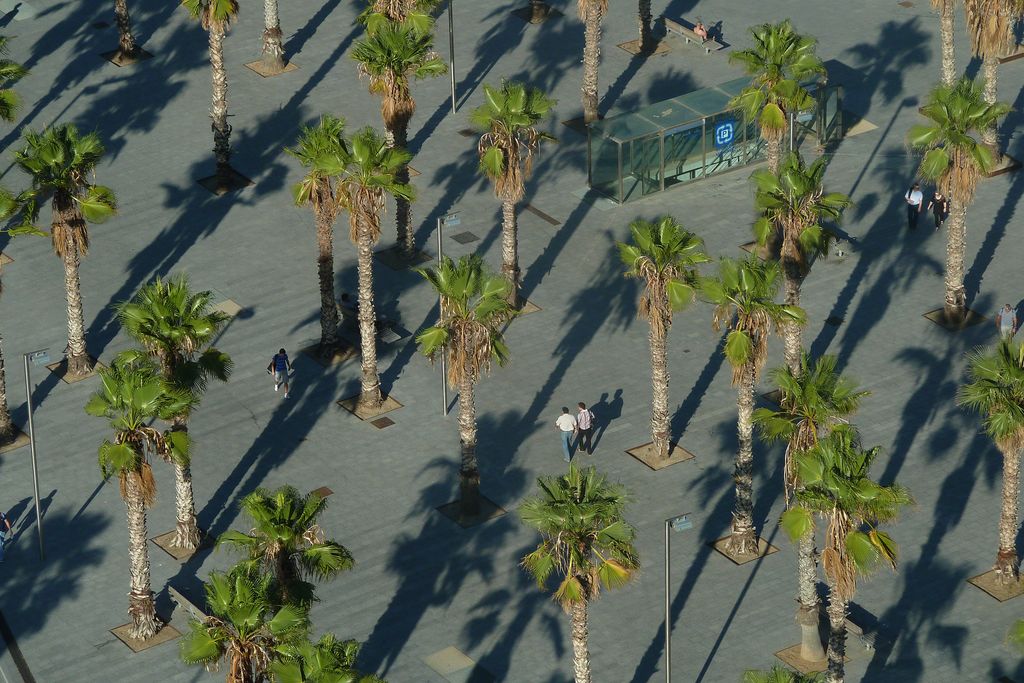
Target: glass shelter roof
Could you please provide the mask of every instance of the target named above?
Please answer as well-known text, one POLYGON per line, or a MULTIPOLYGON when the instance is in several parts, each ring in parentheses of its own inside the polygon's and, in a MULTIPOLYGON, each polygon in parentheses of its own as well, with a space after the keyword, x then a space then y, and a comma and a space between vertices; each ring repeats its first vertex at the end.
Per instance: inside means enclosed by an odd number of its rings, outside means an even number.
POLYGON ((609 138, 619 142, 623 142, 671 129, 677 126, 726 111, 730 100, 751 82, 747 76, 715 86, 702 89, 670 99, 652 104, 640 110, 611 117, 590 124, 591 135, 609 138))

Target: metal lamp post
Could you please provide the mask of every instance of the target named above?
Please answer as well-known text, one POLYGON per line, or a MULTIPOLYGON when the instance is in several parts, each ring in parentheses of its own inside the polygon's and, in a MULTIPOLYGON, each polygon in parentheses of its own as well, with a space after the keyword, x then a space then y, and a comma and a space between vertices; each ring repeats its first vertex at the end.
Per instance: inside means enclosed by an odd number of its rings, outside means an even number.
POLYGON ((453 8, 454 0, 449 0, 448 5, 449 41, 450 57, 451 98, 452 104, 452 114, 456 113, 456 76, 454 46, 454 29, 453 8))
POLYGON ((34 495, 34 503, 40 560, 44 559, 43 533, 40 503, 36 450, 34 434, 32 398, 32 388, 30 372, 30 364, 39 366, 47 364, 50 360, 47 349, 42 349, 23 354, 26 386, 26 399, 28 415, 28 428, 30 443, 31 461, 34 495))
POLYGON ((693 524, 688 513, 674 517, 665 520, 664 527, 665 560, 665 683, 671 683, 671 626, 670 603, 670 556, 671 544, 670 529, 677 532, 693 528, 693 524))
MULTIPOLYGON (((436 219, 438 253, 438 266, 442 265, 443 257, 443 227, 447 226, 450 227, 459 225, 461 221, 456 211, 436 219)), ((442 392, 443 410, 443 416, 446 417, 448 413, 447 380, 447 369, 446 348, 442 348, 441 359, 442 392)), ((453 112, 454 110, 454 89, 453 91, 453 112)), ((439 311, 440 309, 440 296, 439 298, 439 311)))

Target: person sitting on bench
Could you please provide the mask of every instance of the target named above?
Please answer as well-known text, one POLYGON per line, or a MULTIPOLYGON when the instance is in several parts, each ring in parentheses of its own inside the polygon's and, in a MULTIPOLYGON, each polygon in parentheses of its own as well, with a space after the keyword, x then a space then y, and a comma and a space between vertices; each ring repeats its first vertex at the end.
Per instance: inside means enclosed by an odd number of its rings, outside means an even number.
POLYGON ((708 30, 699 18, 696 24, 693 29, 693 33, 701 38, 701 45, 709 39, 708 30))

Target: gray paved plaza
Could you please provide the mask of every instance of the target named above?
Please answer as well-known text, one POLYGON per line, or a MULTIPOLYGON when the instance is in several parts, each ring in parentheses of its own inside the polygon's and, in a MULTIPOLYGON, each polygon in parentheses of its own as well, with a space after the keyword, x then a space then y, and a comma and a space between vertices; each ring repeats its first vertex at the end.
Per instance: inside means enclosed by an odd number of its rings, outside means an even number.
MULTIPOLYGON (((638 285, 624 280, 613 244, 633 218, 671 214, 704 237, 713 255, 739 256, 754 217, 746 169, 623 206, 579 201, 585 183, 586 139, 556 122, 578 116, 583 30, 571 1, 557 0, 565 16, 534 27, 508 15, 527 0, 456 0, 459 114, 451 115, 446 78, 414 84, 418 108, 410 133, 419 196, 413 208, 419 244, 436 254, 433 220, 454 209, 477 241, 444 243, 447 254, 481 253, 495 266, 500 260, 499 206, 476 172, 475 140, 459 135, 485 84, 516 77, 542 88, 560 100, 548 129, 561 140, 543 152, 526 200, 560 224, 522 210, 519 217, 524 293, 543 310, 514 321, 507 334, 513 362, 480 382, 477 394, 483 491, 511 514, 465 531, 434 510, 455 498, 458 442, 454 416, 441 418, 440 374, 417 353, 411 336, 381 348, 384 387, 404 405, 384 430, 361 422, 334 403, 358 391, 358 362, 324 369, 296 351, 319 337, 313 217, 289 202, 300 167, 280 150, 323 111, 343 115, 351 128, 379 122, 378 103, 357 78, 350 48, 361 33, 350 1, 281 2, 287 51, 299 70, 266 80, 242 66, 259 55, 261 4, 246 3, 226 42, 235 168, 256 182, 245 191, 217 199, 194 182, 212 171, 207 36, 174 2, 130 2, 138 36, 154 59, 119 69, 97 56, 117 45, 110 3, 33 1, 34 10, 6 25, 13 57, 33 71, 17 88, 26 101, 18 127, 69 121, 100 132, 109 149, 96 178, 118 192, 120 216, 91 230, 92 246, 82 266, 88 346, 105 363, 130 344, 109 309, 157 274, 188 273, 193 284, 244 307, 217 342, 237 363, 230 383, 212 386, 193 422, 195 488, 201 526, 216 534, 246 524, 236 511, 239 498, 259 485, 333 489, 324 525, 358 560, 355 570, 320 588, 314 628, 363 641, 362 665, 393 683, 496 680, 517 683, 570 682, 572 669, 567 617, 519 569, 516 562, 537 540, 513 514, 538 477, 563 468, 553 421, 561 405, 594 404, 603 422, 594 462, 635 494, 628 518, 638 527, 643 573, 633 586, 601 597, 591 608, 590 645, 596 681, 640 683, 664 680, 662 519, 689 511, 695 528, 673 538, 672 650, 674 681, 736 682, 745 668, 769 668, 774 652, 794 643, 795 551, 774 524, 781 510, 781 448, 756 449, 756 519, 780 552, 739 568, 706 546, 729 527, 736 398, 704 305, 677 316, 669 342, 674 435, 697 459, 654 473, 623 452, 648 440, 650 383, 646 323, 635 319, 638 285), (292 400, 274 393, 263 368, 280 345, 292 351, 297 367, 292 400), (452 646, 468 657, 453 674, 437 674, 426 660, 452 646)), ((899 568, 862 582, 855 603, 879 622, 874 651, 851 639, 847 680, 902 682, 1024 680, 1024 667, 1002 641, 1024 602, 998 603, 965 582, 994 562, 1001 472, 1000 454, 954 401, 968 349, 994 339, 991 324, 952 335, 920 316, 941 304, 945 234, 905 234, 902 195, 916 167, 903 142, 923 96, 938 78, 938 21, 925 0, 845 3, 658 0, 654 13, 723 23, 725 42, 747 47, 746 27, 787 17, 820 40, 818 52, 846 93, 846 109, 878 126, 839 145, 826 184, 856 201, 843 226, 853 241, 848 259, 816 265, 803 290, 810 323, 804 337, 814 354, 837 353, 842 368, 873 392, 856 420, 867 443, 883 446, 875 474, 908 485, 918 502, 892 530, 903 551, 899 568)), ((0 571, 0 608, 36 681, 213 681, 220 677, 180 663, 175 642, 132 655, 108 630, 127 621, 127 533, 116 482, 102 483, 95 456, 107 425, 81 410, 98 380, 69 385, 37 368, 34 389, 47 559, 37 559, 28 448, 0 455, 1 507, 10 510, 18 534, 0 571)), ((20 354, 47 345, 55 356, 66 342, 62 270, 46 239, 20 237, 1 246, 9 257, 0 308, 10 401, 19 425, 26 419, 20 354)), ((601 74, 602 112, 612 114, 738 77, 725 51, 709 55, 675 42, 671 54, 637 60, 615 45, 635 37, 635 3, 613 1, 604 28, 601 74)), ((984 181, 969 212, 968 295, 972 307, 990 316, 1003 302, 1018 303, 1024 245, 1013 243, 1024 172, 984 181)), ((433 321, 436 310, 429 286, 416 274, 375 265, 378 307, 410 333, 433 321)), ((154 584, 162 614, 171 612, 166 583, 194 590, 209 571, 231 565, 229 552, 204 552, 182 565, 150 545, 154 584)), ((161 495, 149 515, 150 537, 173 528, 173 479, 169 466, 155 464, 161 495)), ((339 289, 354 291, 356 261, 342 216, 335 241, 339 289)), ((1001 97, 1022 109, 1023 60, 1000 68, 1001 97)), ((1017 112, 1003 126, 1010 154, 1021 157, 1017 112)), ((958 66, 977 72, 958 16, 958 66)), ((0 652, 3 680, 19 680, 10 649, 0 652)), ((9 128, 2 141, 5 169, 19 132, 9 128)), ((17 189, 25 179, 8 169, 1 182, 17 189)), ((382 248, 394 240, 390 213, 382 248)), ((772 364, 781 363, 781 344, 774 342, 772 364)))

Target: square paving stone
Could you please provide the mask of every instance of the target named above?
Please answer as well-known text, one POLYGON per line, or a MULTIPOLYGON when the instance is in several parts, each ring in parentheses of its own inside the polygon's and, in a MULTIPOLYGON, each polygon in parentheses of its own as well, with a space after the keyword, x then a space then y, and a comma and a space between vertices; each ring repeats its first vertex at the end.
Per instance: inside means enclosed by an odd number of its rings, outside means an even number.
POLYGON ((994 569, 977 576, 967 579, 968 583, 972 584, 1000 602, 1004 602, 1024 594, 1024 581, 1020 580, 1014 584, 1004 584, 998 580, 995 570, 994 569))
POLYGON ((654 471, 658 471, 675 464, 693 459, 695 455, 674 442, 669 442, 669 449, 668 458, 658 458, 652 441, 624 451, 629 455, 641 462, 654 471))
POLYGON ((718 552, 738 566, 742 565, 774 553, 778 552, 778 548, 773 546, 763 539, 759 537, 757 538, 758 550, 756 554, 743 555, 743 556, 736 555, 727 550, 726 543, 731 536, 726 536, 709 544, 714 550, 718 552))
POLYGON ((176 629, 168 624, 164 624, 156 634, 148 640, 142 641, 131 638, 128 634, 132 624, 125 624, 110 630, 111 633, 134 652, 137 653, 174 640, 181 636, 181 633, 176 629))
MULTIPOLYGON (((572 119, 562 121, 561 123, 575 132, 584 135, 588 135, 588 124, 584 122, 584 116, 580 116, 572 119)), ((597 120, 601 120, 605 117, 599 114, 597 120)))
POLYGON ((197 180, 198 183, 210 192, 218 196, 222 196, 230 192, 237 191, 254 184, 253 181, 232 168, 228 174, 226 180, 222 183, 218 175, 214 174, 197 180))
POLYGON ((440 675, 445 677, 449 674, 472 667, 476 662, 452 645, 425 658, 424 661, 430 668, 440 675))
POLYGON ((16 427, 14 427, 14 439, 6 443, 0 443, 0 454, 9 452, 22 447, 29 445, 30 441, 28 434, 16 427))
POLYGON ((383 414, 403 407, 403 405, 390 396, 385 396, 383 402, 377 409, 370 411, 366 411, 359 409, 358 404, 359 394, 337 401, 337 404, 363 421, 369 421, 383 414))
POLYGON ((381 263, 392 270, 397 271, 413 268, 435 260, 432 256, 422 251, 418 250, 407 256, 401 249, 396 246, 388 248, 375 252, 374 255, 381 263))
MULTIPOLYGON (((616 45, 621 49, 632 55, 641 55, 640 46, 641 42, 639 38, 616 45)), ((667 41, 662 40, 656 44, 654 50, 647 53, 647 56, 659 56, 671 52, 671 48, 667 41)))
POLYGON ((67 361, 66 359, 46 365, 46 368, 58 376, 60 380, 68 384, 76 383, 91 378, 97 374, 97 369, 106 367, 91 356, 89 357, 93 367, 89 372, 83 375, 74 377, 69 376, 67 370, 67 361))
POLYGON ((990 171, 984 175, 986 178, 990 178, 1013 172, 1019 170, 1021 167, 1021 162, 1007 154, 1004 154, 1001 159, 999 164, 990 171))
POLYGON ((371 421, 370 423, 374 426, 379 429, 383 429, 390 426, 394 425, 396 423, 388 417, 384 416, 371 421))
POLYGON ((293 62, 287 62, 282 70, 275 72, 267 70, 262 60, 258 60, 247 63, 243 65, 264 78, 268 78, 285 74, 298 69, 298 65, 293 62))
POLYGON ((237 316, 244 308, 232 299, 227 299, 216 304, 212 308, 212 310, 223 313, 231 317, 237 316))
POLYGON ((0 267, 14 262, 14 259, 10 257, 4 253, 0 252, 0 267))
POLYGON ((464 529, 473 527, 506 514, 507 511, 480 493, 480 514, 469 517, 463 516, 461 512, 461 501, 457 500, 438 507, 438 512, 455 522, 464 529))
MULTIPOLYGON (((817 661, 806 660, 800 657, 801 645, 797 644, 774 653, 776 657, 787 665, 803 674, 807 675, 825 671, 828 665, 827 658, 817 661)), ((844 657, 844 661, 849 661, 849 657, 844 657)))
POLYGON ((152 54, 145 50, 140 48, 137 55, 132 58, 127 58, 123 57, 119 49, 103 53, 99 56, 119 67, 129 66, 152 58, 152 54))
POLYGON ((453 235, 451 235, 451 239, 461 244, 467 244, 480 239, 473 233, 468 231, 464 231, 453 235))
POLYGON ((171 542, 176 534, 173 530, 151 538, 151 542, 174 559, 181 562, 190 558, 196 554, 211 548, 214 546, 214 540, 200 530, 200 545, 195 551, 171 546, 171 542))
POLYGON ((342 363, 359 355, 358 349, 354 346, 340 341, 330 356, 321 355, 318 344, 311 345, 300 349, 300 353, 310 358, 323 367, 328 367, 342 363))
POLYGON ((960 331, 983 322, 987 321, 987 317, 968 308, 964 320, 960 321, 950 321, 946 319, 944 308, 938 308, 923 314, 925 318, 949 331, 960 331))
POLYGON ((740 245, 741 249, 747 252, 755 255, 762 260, 767 260, 771 259, 771 252, 768 246, 762 247, 756 241, 752 241, 740 245))
POLYGON ((327 486, 322 486, 314 490, 311 492, 318 495, 322 498, 328 497, 335 492, 327 486))
POLYGON ((511 12, 512 15, 530 24, 538 24, 543 23, 548 20, 564 16, 562 12, 557 9, 548 5, 543 6, 547 9, 535 17, 531 6, 520 8, 511 12))
POLYGON ((541 307, 528 300, 521 300, 520 306, 517 310, 519 316, 526 315, 544 310, 541 307))

